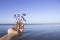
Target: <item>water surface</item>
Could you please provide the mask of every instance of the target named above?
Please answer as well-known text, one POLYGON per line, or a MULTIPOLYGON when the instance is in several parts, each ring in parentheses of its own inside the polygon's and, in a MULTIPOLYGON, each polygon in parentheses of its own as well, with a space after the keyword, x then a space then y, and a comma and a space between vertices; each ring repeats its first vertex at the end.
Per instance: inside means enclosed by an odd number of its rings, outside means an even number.
MULTIPOLYGON (((28 25, 25 25, 24 28, 24 32, 22 36, 21 35, 20 40, 60 40, 60 24, 37 24, 33 25, 35 24, 31 25, 32 24, 28 25)), ((5 24, 5 25, 0 24, 0 37, 6 34, 8 29, 9 28, 13 26, 11 25, 5 24)))

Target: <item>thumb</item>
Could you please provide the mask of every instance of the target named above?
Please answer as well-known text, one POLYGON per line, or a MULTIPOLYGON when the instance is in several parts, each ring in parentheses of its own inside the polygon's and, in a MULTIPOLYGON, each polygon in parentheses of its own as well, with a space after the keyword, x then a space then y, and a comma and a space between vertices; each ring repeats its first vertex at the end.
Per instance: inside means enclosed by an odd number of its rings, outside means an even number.
POLYGON ((11 35, 18 35, 18 32, 14 30, 11 28, 8 29, 8 34, 11 35))

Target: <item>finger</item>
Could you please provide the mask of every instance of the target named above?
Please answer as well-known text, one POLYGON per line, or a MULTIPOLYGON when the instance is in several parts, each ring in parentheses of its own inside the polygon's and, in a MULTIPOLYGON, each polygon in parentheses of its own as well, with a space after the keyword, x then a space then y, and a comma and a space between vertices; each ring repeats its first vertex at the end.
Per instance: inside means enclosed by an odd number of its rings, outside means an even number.
POLYGON ((24 27, 24 23, 23 25, 22 23, 20 27, 24 27))
POLYGON ((11 35, 17 35, 19 33, 17 31, 12 28, 8 29, 8 34, 11 35))
POLYGON ((20 32, 23 32, 24 30, 25 29, 20 29, 20 32))

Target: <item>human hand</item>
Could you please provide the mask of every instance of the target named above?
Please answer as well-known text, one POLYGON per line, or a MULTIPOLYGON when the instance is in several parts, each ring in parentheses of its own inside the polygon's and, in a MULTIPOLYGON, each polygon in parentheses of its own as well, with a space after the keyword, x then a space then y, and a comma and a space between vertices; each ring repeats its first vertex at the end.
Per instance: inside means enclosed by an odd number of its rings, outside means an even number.
POLYGON ((20 32, 21 34, 24 30, 24 24, 20 24, 22 25, 20 27, 22 28, 17 29, 20 31, 15 30, 18 28, 12 27, 14 28, 9 28, 8 30, 8 34, 14 36, 20 35, 20 32))
POLYGON ((8 34, 7 34, 4 36, 0 38, 0 40, 12 40, 10 39, 14 40, 18 40, 21 34, 24 30, 24 24, 20 24, 22 25, 18 27, 22 27, 17 30, 16 29, 15 27, 11 28, 8 29, 8 34))

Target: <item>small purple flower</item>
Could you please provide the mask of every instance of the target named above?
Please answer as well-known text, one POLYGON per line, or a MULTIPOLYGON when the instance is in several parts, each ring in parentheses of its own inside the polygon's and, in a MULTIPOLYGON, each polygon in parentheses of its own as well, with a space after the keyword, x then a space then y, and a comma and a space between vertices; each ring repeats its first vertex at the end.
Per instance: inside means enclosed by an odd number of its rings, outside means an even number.
POLYGON ((23 18, 23 16, 20 17, 23 18))
POLYGON ((14 18, 16 18, 16 14, 15 13, 14 18))
POLYGON ((22 16, 21 17, 26 23, 26 19, 22 16))
POLYGON ((26 16, 25 12, 24 14, 21 15, 26 16))
POLYGON ((20 14, 17 14, 17 17, 20 17, 20 14))

